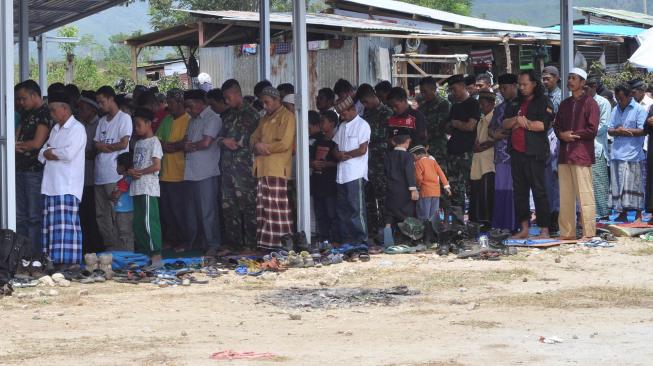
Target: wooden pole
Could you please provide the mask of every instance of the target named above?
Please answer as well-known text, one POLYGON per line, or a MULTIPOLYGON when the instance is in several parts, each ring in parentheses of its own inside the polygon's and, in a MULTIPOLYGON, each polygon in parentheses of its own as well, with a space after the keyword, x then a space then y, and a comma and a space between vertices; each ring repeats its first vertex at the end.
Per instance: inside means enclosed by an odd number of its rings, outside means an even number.
POLYGON ((504 37, 502 42, 504 47, 506 58, 506 72, 508 73, 512 73, 512 63, 510 47, 509 42, 508 44, 509 39, 508 37, 504 37))
POLYGON ((132 78, 135 83, 138 83, 138 79, 137 62, 139 50, 137 47, 133 46, 131 48, 131 66, 132 78))

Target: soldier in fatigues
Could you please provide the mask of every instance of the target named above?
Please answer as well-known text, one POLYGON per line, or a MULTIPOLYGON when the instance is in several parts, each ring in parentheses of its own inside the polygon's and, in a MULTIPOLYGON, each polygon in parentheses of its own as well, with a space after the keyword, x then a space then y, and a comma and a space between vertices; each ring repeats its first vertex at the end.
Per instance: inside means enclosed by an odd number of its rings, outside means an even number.
MULTIPOLYGON (((449 118, 451 103, 446 99, 441 97, 438 93, 436 80, 431 77, 426 77, 420 80, 420 94, 419 109, 424 115, 426 119, 428 136, 427 150, 435 159, 440 164, 445 175, 448 174, 447 169, 447 133, 446 124, 449 118)), ((445 209, 447 208, 450 200, 450 196, 442 196, 439 207, 445 209)))
POLYGON ((244 101, 240 87, 236 80, 230 79, 223 84, 222 89, 225 100, 230 109, 223 113, 223 129, 219 141, 223 151, 222 160, 222 189, 224 224, 224 243, 240 250, 256 248, 256 189, 257 183, 252 173, 252 154, 249 145, 250 136, 258 126, 260 115, 250 104, 244 101))
POLYGON ((448 120, 448 129, 451 136, 447 143, 446 172, 452 191, 451 204, 458 207, 465 208, 465 195, 469 195, 470 189, 470 176, 472 152, 476 138, 476 126, 480 118, 481 113, 478 101, 469 94, 465 87, 465 78, 461 75, 454 75, 447 80, 448 86, 454 98, 454 103, 451 108, 448 120))
POLYGON ((371 130, 371 134, 369 146, 369 160, 368 167, 369 187, 366 193, 368 213, 368 220, 369 232, 373 238, 378 230, 384 227, 383 216, 382 212, 384 207, 386 187, 386 180, 384 172, 384 168, 385 154, 388 148, 386 135, 387 121, 393 114, 392 109, 382 103, 376 95, 371 85, 367 84, 363 84, 358 88, 357 95, 357 99, 365 106, 363 118, 370 126, 371 130))
POLYGON ((443 164, 446 161, 447 149, 446 123, 449 118, 450 108, 450 102, 438 95, 437 88, 437 84, 434 78, 430 77, 425 77, 420 82, 420 90, 421 100, 419 104, 419 109, 424 115, 427 121, 428 141, 428 151, 438 162, 443 164))

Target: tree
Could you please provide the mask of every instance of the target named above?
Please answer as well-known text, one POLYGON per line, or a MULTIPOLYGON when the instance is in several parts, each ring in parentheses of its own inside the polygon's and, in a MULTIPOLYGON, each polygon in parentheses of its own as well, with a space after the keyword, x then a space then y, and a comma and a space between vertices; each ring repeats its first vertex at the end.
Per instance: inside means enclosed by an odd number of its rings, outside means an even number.
MULTIPOLYGON (((72 83, 74 75, 74 54, 76 43, 59 43, 59 47, 65 55, 66 61, 65 75, 64 79, 66 84, 72 83)), ((61 27, 57 32, 58 37, 77 38, 79 31, 76 25, 68 25, 61 27)))
MULTIPOLYGON (((190 21, 191 17, 188 13, 173 9, 200 10, 226 10, 249 11, 258 11, 259 5, 259 0, 149 0, 149 8, 150 22, 153 28, 157 30, 163 29, 190 21)), ((292 10, 292 0, 270 0, 272 11, 288 11, 292 10)), ((324 4, 323 0, 308 1, 307 5, 310 10, 317 10, 323 8, 324 4)), ((455 0, 445 0, 447 1, 456 2, 455 0)))
POLYGON ((472 7, 473 0, 400 0, 405 2, 434 9, 441 10, 463 15, 469 15, 472 7))

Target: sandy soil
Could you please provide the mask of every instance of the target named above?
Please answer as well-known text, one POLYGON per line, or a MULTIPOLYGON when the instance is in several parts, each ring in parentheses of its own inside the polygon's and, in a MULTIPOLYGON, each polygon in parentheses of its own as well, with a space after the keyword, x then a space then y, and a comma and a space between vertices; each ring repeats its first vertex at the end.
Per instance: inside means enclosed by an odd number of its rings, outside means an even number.
MULTIPOLYGON (((112 283, 57 288, 59 295, 0 299, 0 317, 4 334, 0 339, 0 365, 253 365, 257 364, 314 365, 650 365, 653 353, 650 343, 653 336, 653 246, 637 240, 622 241, 615 248, 587 249, 574 246, 546 250, 524 249, 517 255, 494 262, 440 258, 433 254, 376 256, 368 263, 349 263, 323 268, 295 269, 279 275, 270 274, 257 278, 229 274, 213 280, 207 285, 161 288, 148 284, 135 285, 112 283), (404 285, 422 291, 419 295, 407 298, 398 306, 369 306, 328 310, 284 309, 261 302, 260 295, 292 286, 309 288, 330 287, 384 287, 404 285), (239 351, 271 352, 278 356, 270 361, 218 361, 209 359, 210 354, 227 349, 239 351), (539 341, 540 336, 561 338, 563 343, 546 344, 539 341), (80 290, 88 290, 88 295, 79 295, 80 290)), ((33 289, 18 289, 17 294, 38 291, 33 289)))

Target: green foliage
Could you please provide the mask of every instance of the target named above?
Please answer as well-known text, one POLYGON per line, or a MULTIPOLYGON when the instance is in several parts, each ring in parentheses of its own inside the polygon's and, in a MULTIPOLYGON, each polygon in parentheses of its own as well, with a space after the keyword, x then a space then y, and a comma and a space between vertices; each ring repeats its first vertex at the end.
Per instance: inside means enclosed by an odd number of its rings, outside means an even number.
POLYGON ((473 0, 400 0, 405 2, 434 9, 441 10, 463 15, 469 15, 471 11, 473 0))
POLYGON ((642 72, 627 63, 623 71, 616 73, 607 73, 603 68, 601 64, 594 61, 590 67, 589 75, 599 75, 604 86, 608 89, 613 90, 618 85, 634 79, 641 79, 649 85, 653 84, 653 73, 642 72))
MULTIPOLYGON (((59 37, 63 37, 74 38, 78 37, 79 32, 78 27, 72 24, 68 25, 62 27, 58 29, 57 34, 59 37)), ((74 51, 77 45, 76 43, 57 43, 62 52, 66 55, 74 55, 74 51)))
POLYGON ((179 75, 175 73, 171 76, 163 76, 155 83, 158 87, 161 93, 167 93, 171 89, 177 88, 179 89, 183 89, 183 85, 179 75))

